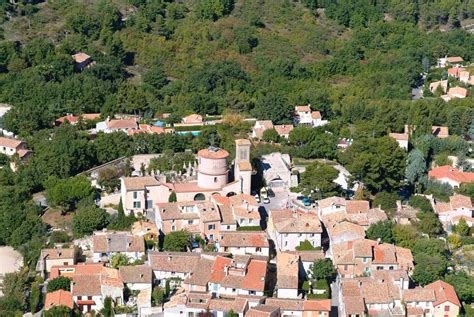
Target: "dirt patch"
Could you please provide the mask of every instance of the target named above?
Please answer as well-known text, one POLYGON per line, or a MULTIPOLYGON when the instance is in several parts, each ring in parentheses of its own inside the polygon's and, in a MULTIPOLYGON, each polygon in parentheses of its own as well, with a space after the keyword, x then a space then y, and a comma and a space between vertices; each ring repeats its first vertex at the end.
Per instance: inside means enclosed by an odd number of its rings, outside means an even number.
POLYGON ((59 209, 52 208, 48 208, 42 217, 43 221, 48 224, 53 228, 57 229, 61 229, 70 230, 71 226, 70 225, 73 217, 73 213, 68 213, 64 215, 63 215, 61 210, 59 209))

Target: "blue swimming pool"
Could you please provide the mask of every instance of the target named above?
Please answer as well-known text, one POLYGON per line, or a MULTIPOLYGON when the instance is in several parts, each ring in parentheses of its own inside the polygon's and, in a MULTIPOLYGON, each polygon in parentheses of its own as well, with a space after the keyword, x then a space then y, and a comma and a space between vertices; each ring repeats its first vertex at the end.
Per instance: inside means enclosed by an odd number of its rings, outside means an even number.
POLYGON ((202 131, 177 131, 177 133, 181 135, 185 135, 191 133, 193 137, 194 136, 199 136, 201 132, 202 131))

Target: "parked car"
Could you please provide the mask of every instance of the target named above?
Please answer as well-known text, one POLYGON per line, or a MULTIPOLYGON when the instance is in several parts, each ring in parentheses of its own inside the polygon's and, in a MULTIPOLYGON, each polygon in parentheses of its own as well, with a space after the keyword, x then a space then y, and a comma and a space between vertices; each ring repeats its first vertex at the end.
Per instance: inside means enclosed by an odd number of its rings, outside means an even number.
POLYGON ((266 196, 263 200, 264 204, 269 204, 270 203, 270 199, 267 197, 266 196))
POLYGON ((256 200, 257 203, 260 203, 261 201, 261 199, 259 195, 258 194, 254 194, 256 195, 254 196, 256 200))
POLYGON ((310 206, 312 202, 311 201, 308 197, 304 197, 302 200, 304 206, 310 206))

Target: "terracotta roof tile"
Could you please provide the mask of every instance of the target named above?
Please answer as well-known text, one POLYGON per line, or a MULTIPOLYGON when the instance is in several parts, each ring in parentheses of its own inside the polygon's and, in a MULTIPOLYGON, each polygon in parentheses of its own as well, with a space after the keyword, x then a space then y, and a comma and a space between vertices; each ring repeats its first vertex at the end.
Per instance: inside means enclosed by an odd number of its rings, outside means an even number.
POLYGON ((229 154, 226 150, 222 149, 216 148, 216 150, 210 149, 204 149, 200 150, 197 154, 199 158, 200 157, 208 159, 223 159, 228 157, 230 155, 229 154))
POLYGON ((111 119, 113 120, 106 121, 106 124, 109 129, 136 129, 137 127, 137 123, 136 119, 111 119))
POLYGON ((408 141, 409 137, 409 135, 405 133, 389 133, 389 136, 394 139, 397 140, 404 141, 408 141))
POLYGON ((70 308, 71 310, 74 306, 74 302, 73 301, 71 292, 60 289, 56 291, 49 293, 46 294, 44 309, 47 310, 55 306, 65 306, 70 308))
POLYGON ((270 214, 271 220, 277 232, 282 233, 322 233, 322 229, 321 224, 317 216, 313 214, 302 213, 294 212, 286 217, 282 216, 276 217, 275 218, 273 213, 270 214))
POLYGON ((78 63, 82 63, 86 61, 91 58, 88 54, 81 52, 80 52, 73 55, 72 56, 75 62, 78 63))
POLYGON ((222 236, 220 244, 221 247, 264 247, 268 248, 269 246, 268 239, 265 232, 252 232, 237 231, 233 232, 222 232, 221 235, 222 236))
POLYGON ((42 249, 41 251, 40 258, 43 259, 47 258, 48 260, 59 259, 71 259, 75 258, 76 249, 74 248, 54 248, 50 249, 42 249))
POLYGON ((293 125, 275 125, 274 128, 277 131, 278 135, 282 136, 289 135, 290 132, 294 129, 293 125))
POLYGON ((20 140, 3 137, 0 137, 0 146, 5 147, 17 149, 15 148, 19 147, 22 143, 22 141, 20 140))
POLYGON ((267 262, 259 260, 251 259, 248 265, 247 272, 245 276, 242 281, 241 287, 246 290, 261 291, 265 290, 265 281, 267 270, 267 262))
POLYGON ((433 305, 437 306, 447 301, 448 301, 461 308, 461 304, 459 300, 455 290, 453 286, 443 281, 439 280, 425 286, 425 288, 431 289, 435 291, 436 300, 433 305))
POLYGON ((123 177, 122 179, 125 185, 127 191, 145 190, 145 187, 154 186, 158 186, 162 184, 155 178, 151 176, 143 176, 141 177, 123 177))
POLYGON ((321 119, 322 117, 320 112, 318 111, 312 111, 311 114, 312 119, 321 119))
POLYGON ((446 61, 449 63, 459 63, 464 62, 464 59, 462 57, 458 56, 454 57, 447 57, 446 61))
POLYGON ((280 311, 279 307, 277 307, 266 305, 258 305, 248 310, 245 316, 248 317, 259 317, 270 316, 274 314, 275 314, 279 315, 279 311, 280 311))
POLYGON ((124 283, 143 283, 152 284, 152 268, 148 265, 137 265, 135 266, 120 266, 119 271, 120 275, 124 283))
POLYGON ((280 289, 298 289, 299 279, 299 256, 291 253, 282 252, 277 254, 277 284, 280 289))
POLYGON ((434 290, 425 288, 415 288, 413 289, 404 290, 403 293, 403 300, 406 302, 433 302, 437 299, 436 298, 434 290))
POLYGON ((296 106, 295 109, 296 112, 311 112, 311 108, 309 104, 307 105, 296 106))
POLYGON ((459 183, 467 183, 474 182, 474 173, 468 172, 462 172, 455 168, 449 165, 444 165, 446 166, 442 166, 435 168, 434 168, 430 171, 429 172, 429 177, 435 179, 440 180, 444 178, 446 178, 450 179, 459 183))
POLYGON ((212 274, 212 269, 214 265, 215 260, 203 257, 199 259, 197 265, 193 269, 190 276, 187 277, 184 282, 186 284, 203 286, 207 286, 207 285, 211 278, 212 274))
POLYGON ((197 264, 199 260, 199 254, 194 253, 180 252, 149 252, 150 265, 154 271, 176 272, 183 273, 188 273, 192 272, 194 268, 197 264))
POLYGON ((209 281, 213 283, 218 283, 223 280, 224 277, 226 276, 225 271, 225 267, 230 265, 232 263, 232 259, 224 257, 218 256, 215 261, 212 268, 211 273, 211 275, 209 281))
MULTIPOLYGON (((440 138, 444 138, 449 137, 449 131, 448 127, 438 126, 432 126, 432 134, 437 137, 440 138)), ((451 87, 450 91, 452 89, 451 87)))
POLYGON ((346 212, 349 213, 365 213, 369 211, 370 207, 369 203, 368 201, 360 200, 348 200, 346 203, 346 212))
POLYGON ((464 208, 468 209, 472 209, 473 207, 472 202, 470 197, 468 196, 457 194, 455 194, 449 198, 452 209, 464 208))

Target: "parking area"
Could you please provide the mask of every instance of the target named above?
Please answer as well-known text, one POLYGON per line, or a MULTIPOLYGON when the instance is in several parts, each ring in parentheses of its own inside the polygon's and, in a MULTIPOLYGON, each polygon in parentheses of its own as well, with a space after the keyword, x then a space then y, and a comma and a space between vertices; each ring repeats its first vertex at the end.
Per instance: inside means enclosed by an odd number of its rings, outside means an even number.
POLYGON ((289 196, 288 192, 284 191, 280 191, 282 192, 274 192, 274 197, 269 196, 270 202, 267 204, 263 203, 263 198, 259 204, 259 205, 267 210, 274 210, 283 209, 288 207, 287 204, 289 200, 289 196))

